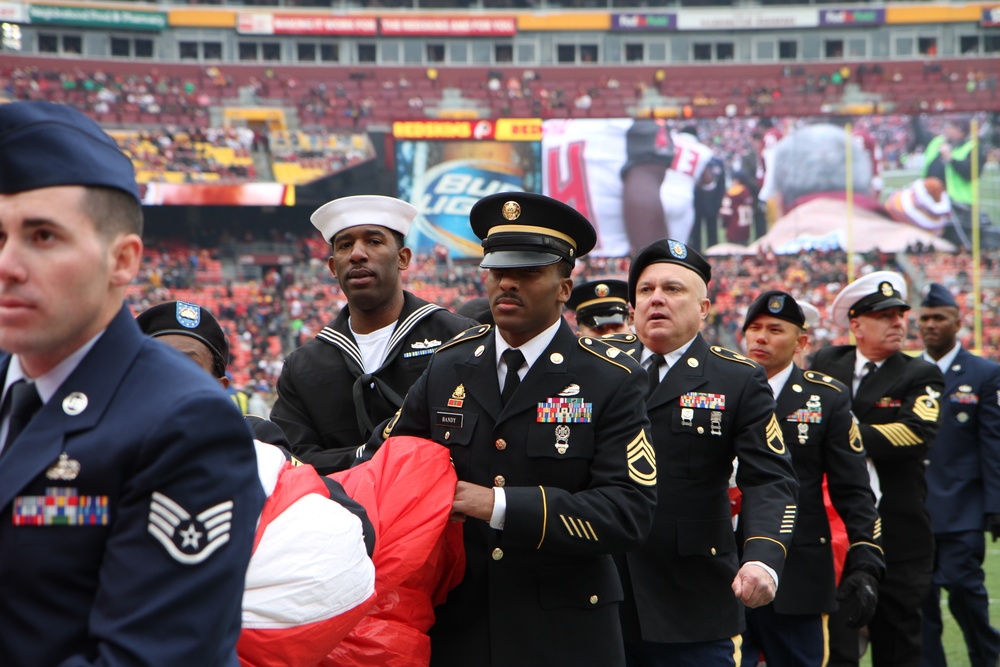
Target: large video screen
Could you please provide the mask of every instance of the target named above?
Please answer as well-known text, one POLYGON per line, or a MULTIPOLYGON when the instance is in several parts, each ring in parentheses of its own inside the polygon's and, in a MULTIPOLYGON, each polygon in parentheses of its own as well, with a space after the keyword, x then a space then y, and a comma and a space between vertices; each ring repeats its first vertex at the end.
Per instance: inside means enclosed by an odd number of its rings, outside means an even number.
MULTIPOLYGON (((974 197, 969 178, 974 163, 981 180, 975 207, 987 219, 1000 223, 1000 180, 995 163, 989 163, 995 129, 990 115, 946 114, 892 115, 834 118, 727 118, 688 120, 644 119, 555 119, 542 122, 542 191, 579 209, 596 225, 599 240, 594 256, 624 256, 656 238, 673 238, 715 254, 774 252, 779 254, 828 249, 898 252, 913 248, 949 251, 968 243, 974 197)), ((987 247, 999 244, 989 229, 982 240, 987 247)))
POLYGON ((502 119, 497 121, 440 121, 397 123, 394 132, 399 197, 415 205, 419 212, 407 238, 407 244, 417 252, 429 252, 437 246, 447 248, 451 257, 462 258, 482 257, 481 242, 472 232, 469 222, 469 211, 480 198, 494 193, 508 191, 540 192, 541 186, 538 136, 540 121, 532 119, 514 121, 502 119))

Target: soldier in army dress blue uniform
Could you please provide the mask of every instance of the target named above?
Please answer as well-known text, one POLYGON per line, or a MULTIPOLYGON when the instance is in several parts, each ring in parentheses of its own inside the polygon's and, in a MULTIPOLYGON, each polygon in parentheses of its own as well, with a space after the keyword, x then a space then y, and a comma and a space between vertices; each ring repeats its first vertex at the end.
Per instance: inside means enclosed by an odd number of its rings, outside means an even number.
POLYGON ((776 415, 792 457, 799 485, 799 515, 775 600, 771 605, 747 610, 747 632, 744 636, 744 667, 757 664, 758 649, 762 651, 769 667, 821 667, 826 664, 828 648, 827 617, 838 605, 851 609, 852 623, 863 626, 875 611, 877 587, 886 567, 880 543, 881 525, 870 483, 860 431, 852 414, 850 390, 839 381, 815 371, 803 371, 792 360, 808 343, 806 314, 790 294, 774 289, 762 293, 749 307, 743 328, 746 355, 764 367, 777 402, 776 415), (829 496, 847 530, 849 544, 842 584, 837 592, 830 526, 823 495, 824 478, 828 480, 829 496))
POLYGON ((627 555, 621 569, 626 591, 623 620, 629 663, 639 667, 685 665, 709 666, 739 664, 740 635, 744 627, 744 606, 757 607, 773 600, 796 519, 796 484, 791 458, 774 415, 775 404, 763 369, 745 356, 707 343, 698 331, 711 306, 706 294, 712 268, 702 256, 681 242, 663 239, 644 248, 633 259, 629 274, 629 298, 634 307, 636 336, 626 335, 619 342, 647 368, 652 388, 646 400, 659 467, 658 504, 652 530, 645 545, 627 555), (739 462, 735 480, 742 493, 742 544, 738 544, 732 526, 729 484, 735 458, 739 462))
POLYGON ((611 555, 638 548, 647 536, 655 508, 656 466, 645 409, 646 375, 628 355, 591 337, 578 338, 560 315, 573 287, 569 275, 575 260, 593 248, 597 237, 590 223, 572 208, 546 197, 522 193, 501 193, 483 198, 471 211, 471 225, 483 242, 488 294, 496 326, 480 325, 443 344, 381 435, 413 435, 429 438, 450 450, 459 479, 453 510, 463 521, 467 564, 464 579, 437 611, 437 621, 431 632, 433 666, 521 667, 562 665, 612 667, 625 665, 618 609, 624 593, 611 555))

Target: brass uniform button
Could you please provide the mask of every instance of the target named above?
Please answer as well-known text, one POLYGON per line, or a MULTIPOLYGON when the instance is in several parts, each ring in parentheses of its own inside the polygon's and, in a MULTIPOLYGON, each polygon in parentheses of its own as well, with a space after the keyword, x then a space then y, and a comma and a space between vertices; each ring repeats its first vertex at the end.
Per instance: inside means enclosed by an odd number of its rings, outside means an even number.
POLYGON ((494 485, 498 487, 504 487, 506 482, 505 478, 501 475, 497 475, 494 479, 494 485))
POLYGON ((589 601, 592 605, 596 605, 598 603, 599 599, 597 595, 591 595, 589 599, 589 601))
POLYGON ((500 451, 504 451, 506 449, 507 445, 506 441, 502 438, 496 439, 495 445, 496 449, 500 451))
POLYGON ((447 440, 451 439, 450 438, 450 431, 446 431, 444 435, 444 439, 447 440))
POLYGON ((495 548, 492 553, 493 560, 498 561, 502 559, 504 554, 501 548, 495 548))
POLYGON ((825 537, 821 537, 820 539, 820 543, 822 544, 826 544, 827 543, 827 539, 825 537))
POLYGON ((712 547, 710 550, 711 555, 715 556, 716 554, 717 556, 717 551, 715 547, 712 547))

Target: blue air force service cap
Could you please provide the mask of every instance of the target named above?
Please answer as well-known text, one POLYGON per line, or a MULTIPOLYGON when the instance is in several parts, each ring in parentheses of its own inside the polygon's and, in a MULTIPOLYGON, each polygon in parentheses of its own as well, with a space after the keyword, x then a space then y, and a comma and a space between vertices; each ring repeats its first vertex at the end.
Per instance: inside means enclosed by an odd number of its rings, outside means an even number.
POLYGON ((642 272, 647 266, 657 263, 670 263, 684 266, 699 275, 707 285, 711 278, 711 267, 707 260, 698 252, 679 241, 671 239, 662 239, 652 243, 639 251, 632 259, 629 271, 628 282, 628 297, 630 303, 635 304, 637 282, 642 272))
POLYGON ((543 195, 520 192, 505 192, 487 196, 477 202, 470 211, 470 223, 474 232, 482 241, 484 255, 481 268, 518 268, 551 265, 563 259, 573 265, 576 259, 587 254, 596 245, 596 233, 592 225, 584 216, 568 205, 543 195))
POLYGON ((927 292, 920 304, 923 307, 953 307, 958 308, 958 303, 952 294, 945 286, 938 283, 931 283, 928 288, 927 292))
POLYGON ((899 273, 891 271, 875 271, 856 280, 845 287, 836 297, 832 306, 832 318, 837 325, 848 328, 850 319, 862 315, 895 307, 899 307, 905 310, 911 309, 906 299, 908 293, 905 278, 899 273))
POLYGON ((585 282, 574 287, 566 304, 567 309, 575 311, 577 321, 587 326, 594 328, 607 324, 622 324, 627 320, 628 314, 627 298, 628 294, 628 285, 624 280, 604 279, 585 282))
POLYGON ((801 328, 806 328, 806 317, 804 311, 790 294, 779 290, 769 290, 759 295, 749 308, 742 329, 744 333, 750 325, 761 315, 766 315, 789 322, 801 328))
POLYGON ((107 187, 120 190, 140 201, 134 170, 131 160, 121 151, 113 139, 92 120, 72 107, 47 102, 12 102, 0 106, 0 194, 12 194, 49 187, 74 185, 107 187))
POLYGON ((209 348, 215 362, 224 369, 229 359, 229 345, 225 334, 221 326, 210 311, 196 304, 180 301, 168 301, 147 309, 135 319, 144 334, 154 338, 165 335, 182 335, 197 339, 209 348))

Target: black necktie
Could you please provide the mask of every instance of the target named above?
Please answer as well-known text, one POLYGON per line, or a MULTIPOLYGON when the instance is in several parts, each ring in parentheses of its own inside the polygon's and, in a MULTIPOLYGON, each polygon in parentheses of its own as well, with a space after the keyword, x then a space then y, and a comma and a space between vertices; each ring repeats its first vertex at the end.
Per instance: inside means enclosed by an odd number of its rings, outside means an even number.
POLYGON ((510 348, 501 354, 507 367, 504 385, 501 395, 502 404, 506 405, 516 390, 520 382, 518 371, 526 362, 521 350, 510 348))
POLYGON ((648 384, 647 399, 653 393, 660 382, 660 369, 661 365, 665 364, 665 359, 663 355, 659 354, 653 354, 650 358, 647 368, 648 380, 648 384))
POLYGON ((7 435, 3 449, 5 453, 15 441, 17 437, 29 423, 35 414, 42 406, 42 402, 33 382, 27 382, 23 380, 18 380, 8 390, 10 410, 10 415, 7 435))
POLYGON ((877 370, 877 365, 871 361, 865 363, 865 374, 861 377, 856 394, 860 392, 862 388, 872 379, 877 370))

